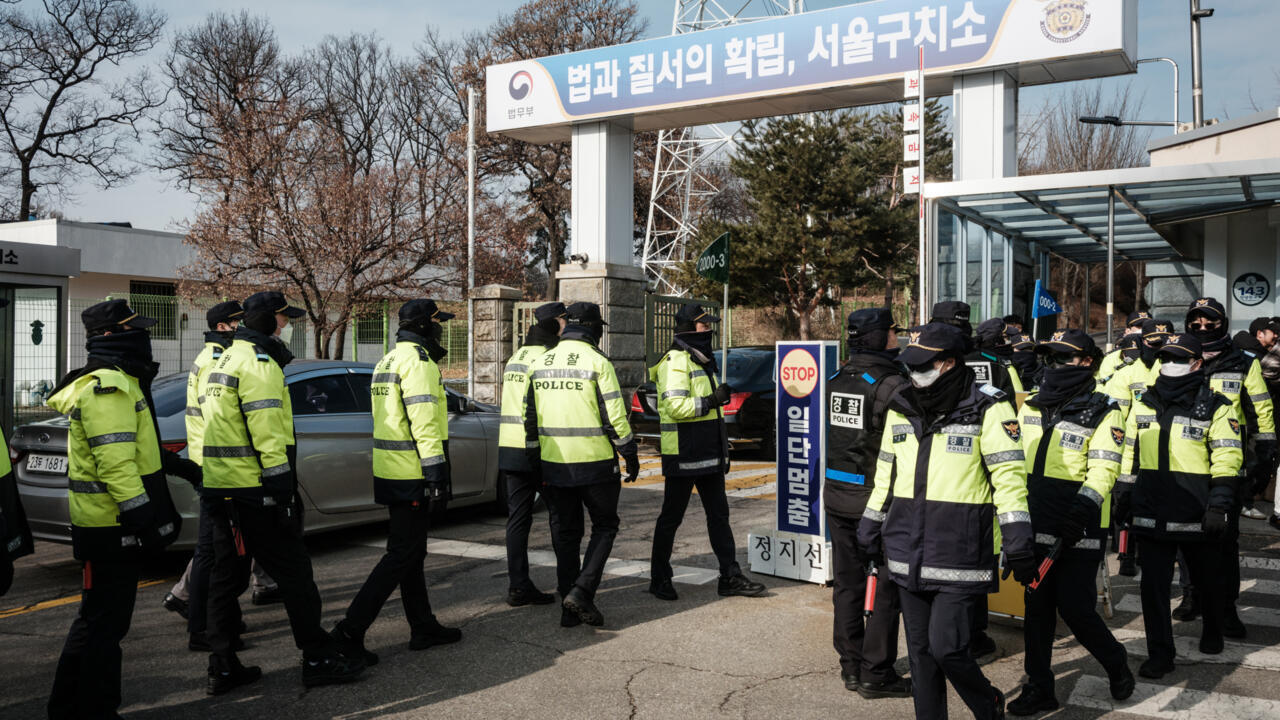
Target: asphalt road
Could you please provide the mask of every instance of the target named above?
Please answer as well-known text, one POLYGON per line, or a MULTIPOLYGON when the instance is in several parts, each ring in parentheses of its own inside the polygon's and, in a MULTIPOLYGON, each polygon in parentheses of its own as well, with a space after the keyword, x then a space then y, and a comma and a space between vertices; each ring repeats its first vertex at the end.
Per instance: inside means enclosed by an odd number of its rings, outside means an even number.
MULTIPOLYGON (((649 541, 663 494, 654 459, 645 459, 646 476, 622 492, 622 529, 598 601, 606 620, 604 628, 559 628, 559 606, 507 607, 502 518, 479 510, 453 512, 433 531, 427 564, 433 608, 442 622, 463 628, 462 643, 410 653, 401 607, 394 596, 366 640, 383 661, 351 685, 306 690, 301 684, 299 663, 282 606, 253 607, 243 598, 249 630, 244 660, 265 669, 262 682, 215 700, 204 695, 205 654, 187 651, 184 624, 159 603, 186 561, 177 555, 149 567, 137 597, 133 626, 124 646, 124 715, 135 718, 399 718, 440 717, 515 718, 813 718, 872 712, 879 718, 913 717, 911 700, 865 701, 844 689, 830 641, 830 589, 776 578, 760 577, 770 588, 766 597, 720 599, 715 592, 716 563, 706 540, 700 505, 692 502, 675 550, 680 600, 669 604, 646 594, 649 541)), ((1185 640, 1177 671, 1160 681, 1141 681, 1133 699, 1115 708, 1107 692, 1104 672, 1073 640, 1062 639, 1054 651, 1058 698, 1065 706, 1053 717, 1278 718, 1280 712, 1280 536, 1260 521, 1246 521, 1243 614, 1251 632, 1245 641, 1230 641, 1224 654, 1209 659, 1194 652, 1199 623, 1177 623, 1174 631, 1185 640)), ((15 586, 0 602, 0 719, 41 718, 61 643, 77 608, 79 569, 66 547, 41 543, 36 554, 20 561, 15 586)), ((338 618, 381 553, 385 528, 372 526, 309 539, 329 628, 338 618)), ((730 503, 741 563, 746 564, 746 534, 773 525, 772 466, 746 460, 735 465, 730 503)), ((1144 657, 1136 581, 1115 577, 1116 615, 1109 623, 1128 647, 1134 670, 1144 657)), ((997 687, 1012 693, 1022 677, 1020 629, 997 621, 991 631, 1003 653, 985 669, 997 687)), ((537 515, 531 541, 534 580, 545 589, 555 585, 545 511, 537 515)), ((968 716, 957 695, 950 693, 951 713, 968 716)), ((904 645, 898 668, 907 671, 904 645)))

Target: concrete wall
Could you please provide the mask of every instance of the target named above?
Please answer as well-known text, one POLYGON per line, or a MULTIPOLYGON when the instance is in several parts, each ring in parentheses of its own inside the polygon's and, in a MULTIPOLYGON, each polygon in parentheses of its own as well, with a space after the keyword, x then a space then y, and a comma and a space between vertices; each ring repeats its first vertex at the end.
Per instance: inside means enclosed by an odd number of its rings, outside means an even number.
MULTIPOLYGON (((1229 123, 1220 127, 1212 126, 1187 134, 1192 139, 1163 147, 1153 147, 1150 155, 1151 167, 1174 166, 1202 163, 1238 161, 1280 157, 1280 119, 1275 111, 1271 111, 1269 120, 1258 122, 1256 117, 1252 119, 1253 123, 1242 127, 1235 127, 1229 123)), ((1169 138, 1162 141, 1171 144, 1175 138, 1169 138)))

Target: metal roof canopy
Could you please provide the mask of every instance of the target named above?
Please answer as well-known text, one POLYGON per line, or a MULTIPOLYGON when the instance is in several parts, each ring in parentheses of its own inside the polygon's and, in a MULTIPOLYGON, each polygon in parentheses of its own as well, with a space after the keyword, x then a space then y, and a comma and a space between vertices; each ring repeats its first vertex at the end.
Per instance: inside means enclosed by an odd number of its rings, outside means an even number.
POLYGON ((1280 203, 1280 158, 1271 159, 1083 172, 985 180, 924 184, 925 198, 940 208, 1015 239, 1032 242, 1067 260, 1089 263, 1107 261, 1109 191, 1116 194, 1114 249, 1118 260, 1160 260, 1181 256, 1170 243, 1173 225, 1215 216, 1268 207, 1280 203))

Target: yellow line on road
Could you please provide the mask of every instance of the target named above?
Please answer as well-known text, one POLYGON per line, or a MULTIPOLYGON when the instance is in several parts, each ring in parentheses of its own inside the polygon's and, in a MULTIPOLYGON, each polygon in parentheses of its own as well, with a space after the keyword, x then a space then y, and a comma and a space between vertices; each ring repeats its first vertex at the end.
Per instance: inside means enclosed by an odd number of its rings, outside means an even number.
MULTIPOLYGON (((12 617, 79 602, 81 598, 81 594, 77 594, 40 602, 26 606, 0 611, 0 619, 12 617)), ((173 582, 173 578, 147 581, 138 583, 138 589, 144 588, 167 582, 173 582)))

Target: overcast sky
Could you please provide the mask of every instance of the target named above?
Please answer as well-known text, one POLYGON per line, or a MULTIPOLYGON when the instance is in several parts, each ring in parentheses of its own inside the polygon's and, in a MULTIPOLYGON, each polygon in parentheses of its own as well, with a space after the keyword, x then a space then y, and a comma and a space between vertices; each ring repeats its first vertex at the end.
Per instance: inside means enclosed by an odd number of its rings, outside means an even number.
MULTIPOLYGON (((376 32, 401 54, 410 54, 427 27, 436 26, 447 38, 484 28, 498 15, 519 7, 521 0, 289 0, 167 0, 158 4, 169 13, 168 33, 195 24, 213 10, 236 11, 243 7, 270 18, 286 51, 295 52, 313 45, 328 34, 376 32)), ((1205 116, 1225 119, 1252 114, 1256 108, 1275 108, 1280 102, 1280 43, 1276 43, 1276 28, 1280 26, 1280 3, 1275 0, 1204 0, 1204 7, 1216 7, 1216 15, 1204 23, 1205 116)), ((137 227, 174 230, 194 209, 190 196, 169 186, 164 178, 145 171, 127 186, 103 192, 87 184, 62 208, 68 218, 90 221, 130 221, 137 227)), ((1188 3, 1184 0, 1140 0, 1139 57, 1166 56, 1178 61, 1182 71, 1182 121, 1191 120, 1191 87, 1188 3)), ((1142 66, 1138 75, 1097 81, 1109 88, 1129 84, 1144 101, 1144 120, 1170 120, 1172 101, 1171 67, 1163 63, 1142 66)), ((670 34, 674 0, 636 0, 649 24, 648 37, 670 34)), ((1056 85, 1024 90, 1019 102, 1022 113, 1033 112, 1066 86, 1056 85)), ((821 9, 847 3, 830 0, 809 0, 807 9, 821 9)), ((1158 128, 1153 137, 1165 136, 1171 131, 1158 128)), ((163 55, 159 48, 153 54, 156 60, 163 55)))

